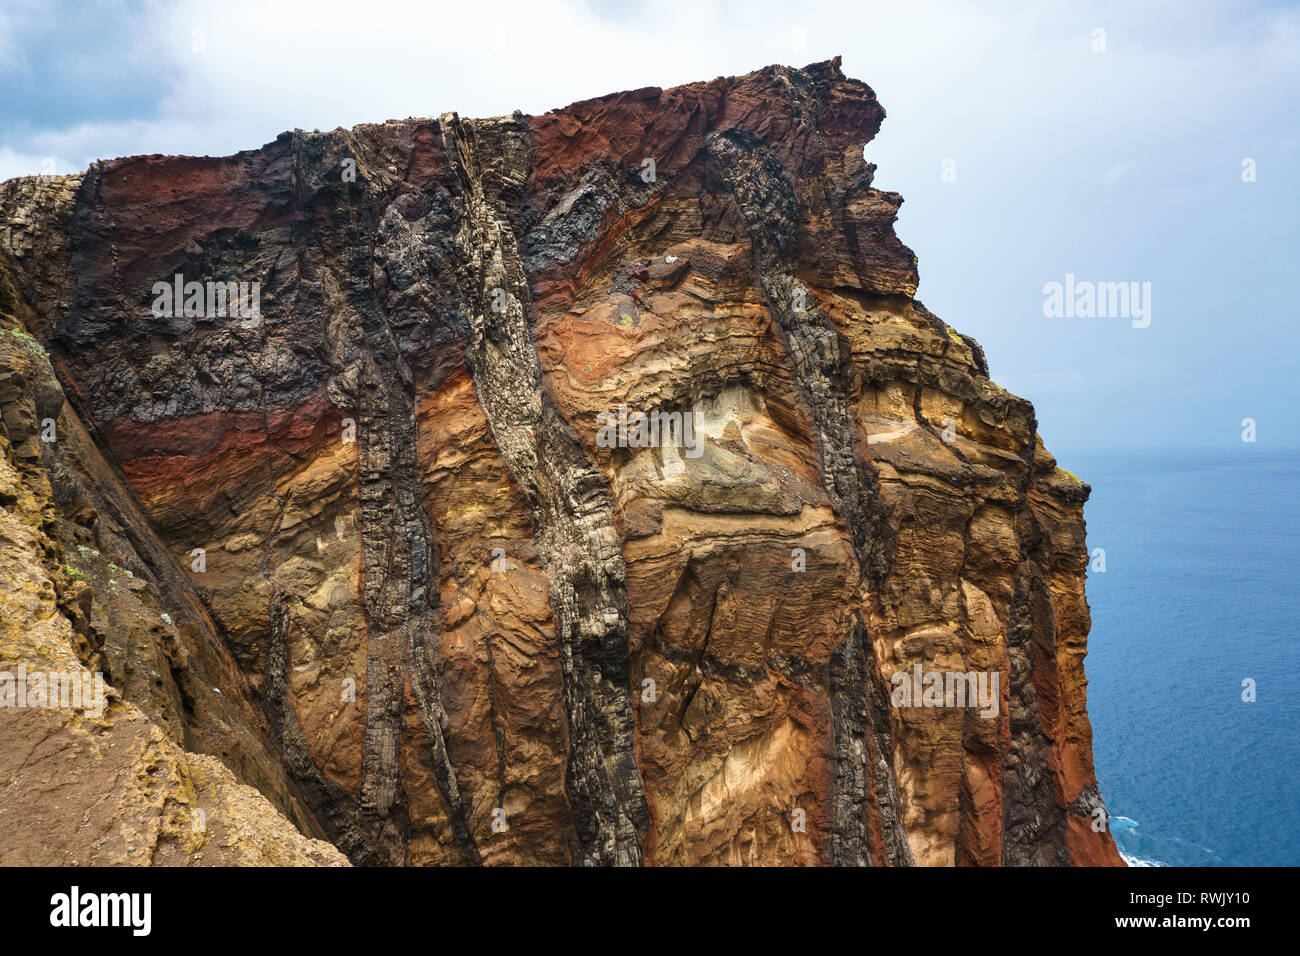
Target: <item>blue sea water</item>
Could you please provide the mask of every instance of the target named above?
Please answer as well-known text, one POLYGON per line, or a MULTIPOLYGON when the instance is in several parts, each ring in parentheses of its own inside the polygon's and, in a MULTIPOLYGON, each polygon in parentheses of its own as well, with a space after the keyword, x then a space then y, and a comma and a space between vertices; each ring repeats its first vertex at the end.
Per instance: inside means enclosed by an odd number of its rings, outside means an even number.
POLYGON ((1093 487, 1085 512, 1089 549, 1105 549, 1105 572, 1090 569, 1087 586, 1093 621, 1086 664, 1097 773, 1119 849, 1130 861, 1173 866, 1300 865, 1300 545, 1300 453, 1270 454, 1245 443, 1226 452, 1068 454, 1059 462, 1093 487), (1255 682, 1256 701, 1243 702, 1243 679, 1255 682))

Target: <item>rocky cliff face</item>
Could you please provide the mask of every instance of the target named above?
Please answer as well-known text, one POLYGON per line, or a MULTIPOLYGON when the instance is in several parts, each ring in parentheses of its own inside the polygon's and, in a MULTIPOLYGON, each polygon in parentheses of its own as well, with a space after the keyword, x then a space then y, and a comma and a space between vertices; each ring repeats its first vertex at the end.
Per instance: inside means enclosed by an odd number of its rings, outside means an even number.
POLYGON ((540 117, 418 119, 323 133, 288 132, 263 148, 224 158, 140 157, 100 163, 79 177, 16 179, 0 186, 0 564, 0 668, 103 671, 111 691, 102 716, 39 708, 0 710, 0 862, 343 862, 393 864, 702 864, 985 865, 1118 863, 1094 776, 1086 706, 1085 485, 1058 468, 1039 440, 1032 406, 990 382, 981 348, 916 302, 917 262, 892 232, 901 197, 874 189, 862 151, 885 117, 873 93, 834 62, 584 101, 540 117), (206 297, 160 306, 157 287, 182 282, 258 282, 260 311, 224 316, 206 297), (961 675, 990 693, 979 701, 919 693, 928 674, 961 675), (663 414, 677 431, 638 442, 638 412, 663 414))

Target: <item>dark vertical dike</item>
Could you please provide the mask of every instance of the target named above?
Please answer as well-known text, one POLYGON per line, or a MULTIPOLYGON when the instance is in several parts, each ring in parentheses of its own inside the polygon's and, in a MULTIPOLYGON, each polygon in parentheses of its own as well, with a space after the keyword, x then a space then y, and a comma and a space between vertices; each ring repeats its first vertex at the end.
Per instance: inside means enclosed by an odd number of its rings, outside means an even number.
POLYGON ((370 307, 363 310, 363 325, 366 344, 357 387, 358 471, 364 573, 363 600, 367 623, 366 719, 362 760, 359 817, 364 827, 374 835, 391 865, 405 864, 409 832, 405 798, 400 785, 401 722, 405 697, 406 653, 411 622, 412 552, 408 539, 409 491, 398 487, 398 462, 404 435, 403 383, 391 361, 394 356, 386 327, 370 307))
POLYGON ((375 222, 380 218, 368 199, 355 200, 330 187, 315 196, 312 239, 325 247, 326 262, 339 264, 338 282, 349 311, 360 319, 361 340, 355 387, 360 523, 364 569, 363 604, 367 622, 366 720, 363 746, 358 816, 378 863, 409 864, 410 823, 401 778, 401 741, 407 677, 431 742, 433 772, 447 807, 452 835, 466 863, 480 862, 442 732, 447 719, 441 705, 436 650, 440 629, 438 609, 429 605, 429 590, 436 572, 431 521, 423 504, 419 468, 413 380, 385 304, 374 283, 393 251, 374 248, 375 222))
MULTIPOLYGON (((849 359, 831 322, 824 317, 792 267, 800 204, 778 158, 760 141, 745 132, 734 130, 710 135, 707 145, 749 228, 755 273, 790 355, 796 379, 812 412, 819 445, 823 485, 850 532, 863 580, 879 580, 888 569, 888 552, 875 533, 880 517, 879 489, 869 465, 858 455, 849 396, 849 359)), ((834 865, 870 865, 880 840, 883 858, 891 865, 912 865, 914 861, 902 826, 896 782, 889 762, 893 752, 887 710, 875 674, 874 654, 860 613, 850 632, 832 654, 829 674, 835 766, 835 788, 830 862, 834 865), (878 833, 872 823, 873 803, 879 818, 878 833)))
POLYGON ((635 757, 625 568, 611 500, 600 474, 545 392, 527 315, 532 303, 515 233, 530 165, 529 127, 518 117, 469 122, 449 113, 440 119, 445 152, 460 184, 458 246, 461 290, 469 310, 471 340, 466 352, 477 394, 496 444, 533 511, 538 549, 545 560, 558 633, 570 737, 566 787, 578 840, 572 858, 583 865, 639 865, 643 862, 642 839, 650 818, 635 757))
POLYGON ((866 694, 871 678, 864 646, 863 625, 859 618, 843 642, 832 653, 829 669, 829 687, 832 710, 835 782, 830 860, 835 865, 872 866, 867 805, 873 782, 869 778, 871 763, 868 739, 873 721, 866 694))
MULTIPOLYGON (((479 862, 442 732, 444 723, 433 656, 440 624, 428 604, 432 531, 421 498, 412 376, 382 307, 375 297, 358 304, 363 323, 365 350, 358 383, 358 446, 361 520, 365 574, 363 598, 368 624, 367 722, 364 743, 360 803, 361 821, 378 832, 394 863, 409 863, 409 821, 400 783, 401 732, 407 666, 424 725, 431 737, 434 773, 449 810, 452 833, 466 863, 479 862)), ((374 275, 373 252, 368 248, 350 275, 374 275)))
POLYGON ((1043 731, 1036 676, 1039 655, 1055 655, 1056 620, 1041 550, 1042 530, 1028 500, 1033 478, 1034 443, 1030 444, 1024 456, 1026 462, 1016 519, 1020 556, 1006 641, 1010 671, 1009 706, 1010 738, 1004 760, 1002 865, 1009 866, 1062 866, 1070 864, 1065 835, 1066 815, 1056 806, 1053 773, 1048 758, 1051 742, 1043 731))

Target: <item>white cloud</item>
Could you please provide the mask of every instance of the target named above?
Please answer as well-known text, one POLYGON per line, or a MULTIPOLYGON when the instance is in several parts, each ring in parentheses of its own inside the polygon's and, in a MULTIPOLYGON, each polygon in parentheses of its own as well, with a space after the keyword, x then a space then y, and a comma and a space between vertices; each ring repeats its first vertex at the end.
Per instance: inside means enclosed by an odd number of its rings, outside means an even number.
POLYGON ((67 159, 57 156, 21 153, 7 147, 0 146, 0 181, 20 176, 39 174, 61 175, 76 172, 78 167, 67 159))
MULTIPOLYGON (((843 53, 845 70, 874 86, 892 117, 881 146, 891 153, 901 146, 971 161, 1025 141, 1057 153, 1076 137, 1090 144, 1117 136, 1121 122, 1159 134, 1161 124, 1214 122, 1216 105, 1268 93, 1260 78, 1297 77, 1292 52, 1300 12, 1251 13, 1259 5, 1240 3, 1231 16, 1203 17, 1202 29, 1164 41, 1172 21, 1194 21, 1180 5, 1156 5, 1137 11, 1110 4, 1081 16, 1067 8, 1046 12, 1034 4, 1005 2, 977 10, 964 3, 901 4, 812 2, 795 9, 785 2, 724 3, 672 0, 629 6, 618 19, 576 0, 434 4, 367 0, 299 0, 266 5, 262 0, 152 4, 131 57, 148 57, 169 87, 155 116, 0 139, 18 155, 43 156, 56 141, 64 154, 78 157, 148 152, 225 153, 261 145, 286 128, 325 128, 454 110, 470 116, 543 111, 580 99, 645 85, 668 86, 782 62, 797 65, 843 53), (1088 45, 1094 21, 1106 23, 1110 52, 1092 55, 1088 45), (204 52, 194 51, 195 30, 202 31, 204 52)), ((1090 168, 1114 168, 1113 155, 1090 168)))

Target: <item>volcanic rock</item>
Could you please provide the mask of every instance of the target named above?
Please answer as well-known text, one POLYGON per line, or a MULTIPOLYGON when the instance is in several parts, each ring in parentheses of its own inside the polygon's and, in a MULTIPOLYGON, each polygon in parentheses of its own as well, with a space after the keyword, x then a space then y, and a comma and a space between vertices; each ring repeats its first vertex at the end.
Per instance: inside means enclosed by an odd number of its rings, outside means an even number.
POLYGON ((77 177, 27 177, 0 186, 0 667, 103 673, 110 700, 98 718, 66 709, 0 709, 0 862, 651 865, 1119 865, 1094 774, 1083 662, 1089 625, 1083 510, 1089 491, 1045 452, 1031 405, 990 382, 982 349, 917 302, 917 260, 893 233, 901 197, 875 189, 863 152, 886 116, 872 91, 835 61, 615 94, 537 116, 413 119, 323 133, 286 132, 264 147, 221 158, 145 156, 101 162, 77 177), (923 670, 999 677, 992 717, 971 706, 898 706, 895 677, 923 670), (259 283, 257 314, 157 308, 155 283, 259 283), (598 442, 601 419, 622 409, 688 422, 696 446, 598 442))

